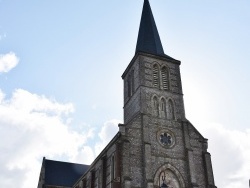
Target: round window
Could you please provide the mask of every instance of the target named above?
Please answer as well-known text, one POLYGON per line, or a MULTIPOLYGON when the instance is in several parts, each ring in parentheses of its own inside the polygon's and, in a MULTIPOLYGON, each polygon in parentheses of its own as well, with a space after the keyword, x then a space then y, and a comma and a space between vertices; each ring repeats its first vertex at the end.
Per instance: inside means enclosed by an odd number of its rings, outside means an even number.
POLYGON ((169 148, 173 146, 175 142, 175 139, 173 133, 167 130, 163 130, 159 132, 158 133, 158 140, 161 145, 165 147, 168 147, 169 148))

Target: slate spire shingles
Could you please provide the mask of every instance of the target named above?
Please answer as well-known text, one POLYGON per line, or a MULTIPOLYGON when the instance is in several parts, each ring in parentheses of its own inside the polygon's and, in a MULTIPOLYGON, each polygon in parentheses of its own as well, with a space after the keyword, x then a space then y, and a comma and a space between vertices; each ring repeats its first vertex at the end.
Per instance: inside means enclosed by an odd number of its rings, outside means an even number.
POLYGON ((143 10, 142 13, 139 31, 137 42, 136 50, 136 54, 138 52, 144 52, 156 55, 165 55, 164 52, 161 42, 160 38, 155 22, 150 5, 148 0, 144 0, 143 10))

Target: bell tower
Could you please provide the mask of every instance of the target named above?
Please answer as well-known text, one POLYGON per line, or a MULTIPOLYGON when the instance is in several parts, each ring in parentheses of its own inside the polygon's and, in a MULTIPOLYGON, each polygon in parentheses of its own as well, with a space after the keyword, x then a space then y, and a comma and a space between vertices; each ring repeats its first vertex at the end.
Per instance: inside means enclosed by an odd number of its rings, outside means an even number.
POLYGON ((147 0, 144 3, 138 37, 135 55, 122 76, 124 80, 124 114, 125 122, 129 121, 135 114, 139 112, 160 118, 161 119, 175 120, 180 119, 185 119, 184 107, 180 73, 179 67, 181 62, 165 54, 161 42, 160 38, 148 0, 147 0))
POLYGON ((146 187, 151 188, 155 187, 192 188, 198 187, 203 188, 215 188, 210 154, 207 151, 207 141, 186 118, 185 115, 180 69, 181 62, 165 54, 163 48, 150 5, 148 0, 144 0, 143 8, 138 36, 135 54, 122 76, 124 83, 124 125, 120 125, 120 131, 123 137, 122 162, 122 176, 123 187, 146 187))

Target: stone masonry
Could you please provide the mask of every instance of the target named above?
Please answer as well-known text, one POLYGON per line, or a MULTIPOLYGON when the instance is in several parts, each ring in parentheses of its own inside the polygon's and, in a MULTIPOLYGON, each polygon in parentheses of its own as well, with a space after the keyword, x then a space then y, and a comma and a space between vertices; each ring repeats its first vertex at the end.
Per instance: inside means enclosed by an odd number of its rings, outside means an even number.
MULTIPOLYGON (((119 124, 119 131, 115 136, 88 168, 71 187, 74 188, 180 188, 216 188, 214 181, 211 158, 210 154, 207 150, 208 146, 207 139, 203 137, 193 125, 186 119, 184 106, 182 85, 180 71, 181 62, 165 54, 160 39, 158 32, 148 0, 144 0, 144 4, 135 55, 124 72, 122 76, 124 83, 124 124, 119 124)), ((64 185, 46 185, 46 181, 41 177, 46 177, 46 170, 43 165, 38 188, 64 188, 68 187, 64 185)))

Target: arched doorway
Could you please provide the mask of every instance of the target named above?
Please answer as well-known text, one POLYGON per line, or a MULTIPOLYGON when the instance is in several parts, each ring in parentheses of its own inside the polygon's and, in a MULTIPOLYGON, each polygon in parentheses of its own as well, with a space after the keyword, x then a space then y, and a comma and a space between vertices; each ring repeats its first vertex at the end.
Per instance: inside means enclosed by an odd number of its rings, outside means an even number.
POLYGON ((154 188, 159 188, 163 187, 168 188, 185 188, 184 180, 179 172, 176 168, 169 164, 166 164, 164 165, 158 169, 155 175, 154 182, 154 188))

